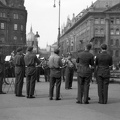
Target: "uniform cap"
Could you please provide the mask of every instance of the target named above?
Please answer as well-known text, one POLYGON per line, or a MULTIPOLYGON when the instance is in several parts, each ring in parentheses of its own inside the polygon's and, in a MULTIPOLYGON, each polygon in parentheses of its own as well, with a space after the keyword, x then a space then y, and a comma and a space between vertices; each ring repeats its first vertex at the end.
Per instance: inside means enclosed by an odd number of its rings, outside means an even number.
POLYGON ((60 51, 57 47, 54 51, 55 54, 59 54, 60 51))
POLYGON ((31 52, 33 49, 33 47, 31 46, 27 48, 28 49, 26 50, 31 52))
POLYGON ((101 47, 101 49, 106 50, 107 49, 107 45, 106 44, 102 44, 101 47))
POLYGON ((23 50, 22 47, 18 47, 16 51, 19 52, 23 50))

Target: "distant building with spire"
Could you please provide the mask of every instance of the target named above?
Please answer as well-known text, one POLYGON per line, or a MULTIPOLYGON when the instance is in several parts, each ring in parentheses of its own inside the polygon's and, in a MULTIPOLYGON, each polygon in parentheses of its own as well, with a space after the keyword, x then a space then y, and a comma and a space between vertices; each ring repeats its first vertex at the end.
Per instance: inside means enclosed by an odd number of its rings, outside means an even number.
POLYGON ((35 35, 33 32, 32 27, 31 25, 30 32, 27 34, 26 39, 26 45, 29 46, 33 46, 35 48, 33 49, 37 54, 38 52, 38 38, 40 37, 37 31, 35 35))

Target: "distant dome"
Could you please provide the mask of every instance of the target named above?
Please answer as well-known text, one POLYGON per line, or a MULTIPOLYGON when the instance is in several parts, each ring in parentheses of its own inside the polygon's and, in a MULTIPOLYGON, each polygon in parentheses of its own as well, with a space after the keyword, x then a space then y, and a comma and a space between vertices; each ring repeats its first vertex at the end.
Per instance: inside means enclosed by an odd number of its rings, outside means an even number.
POLYGON ((29 41, 34 41, 35 39, 35 35, 32 31, 32 26, 30 30, 30 31, 27 35, 27 36, 26 40, 29 41))

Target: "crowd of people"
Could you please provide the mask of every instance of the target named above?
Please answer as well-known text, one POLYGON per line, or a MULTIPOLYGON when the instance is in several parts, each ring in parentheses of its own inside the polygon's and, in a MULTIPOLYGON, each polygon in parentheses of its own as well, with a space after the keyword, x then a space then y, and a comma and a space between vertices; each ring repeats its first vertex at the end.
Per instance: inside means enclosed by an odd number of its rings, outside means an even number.
MULTIPOLYGON (((113 64, 112 56, 107 52, 107 45, 102 43, 101 47, 101 51, 95 58, 94 56, 90 51, 92 47, 92 45, 91 44, 87 44, 84 51, 79 53, 76 60, 76 63, 72 61, 72 55, 70 52, 67 57, 63 56, 65 55, 59 56, 60 49, 55 49, 53 55, 52 53, 48 60, 44 58, 42 61, 33 53, 33 47, 28 47, 24 56, 23 51, 23 50, 20 46, 17 50, 17 54, 14 57, 13 61, 15 68, 15 95, 18 97, 25 97, 22 93, 23 83, 24 77, 26 77, 26 97, 28 98, 35 98, 34 94, 36 81, 39 82, 40 72, 40 70, 39 72, 41 65, 44 70, 45 82, 49 81, 49 99, 53 101, 53 98, 54 88, 56 84, 56 100, 61 100, 60 95, 61 81, 65 82, 65 89, 67 90, 72 89, 72 85, 74 73, 74 71, 77 71, 78 90, 77 93, 77 101, 76 103, 80 104, 84 103, 85 104, 89 104, 89 92, 90 82, 92 79, 93 72, 95 76, 98 86, 98 93, 99 101, 97 101, 101 104, 107 104, 108 98, 108 88, 110 76, 110 70, 113 64)), ((2 56, 2 54, 0 54, 0 94, 5 94, 2 90, 3 78, 3 72, 4 72, 3 68, 4 60, 2 56)))

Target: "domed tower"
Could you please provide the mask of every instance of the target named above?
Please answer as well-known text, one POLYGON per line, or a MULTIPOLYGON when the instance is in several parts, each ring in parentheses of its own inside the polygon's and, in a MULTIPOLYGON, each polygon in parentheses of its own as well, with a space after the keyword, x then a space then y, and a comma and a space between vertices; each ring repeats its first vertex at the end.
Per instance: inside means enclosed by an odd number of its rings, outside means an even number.
POLYGON ((26 42, 27 46, 34 46, 35 36, 35 35, 32 30, 32 26, 31 25, 30 31, 27 35, 26 42))

